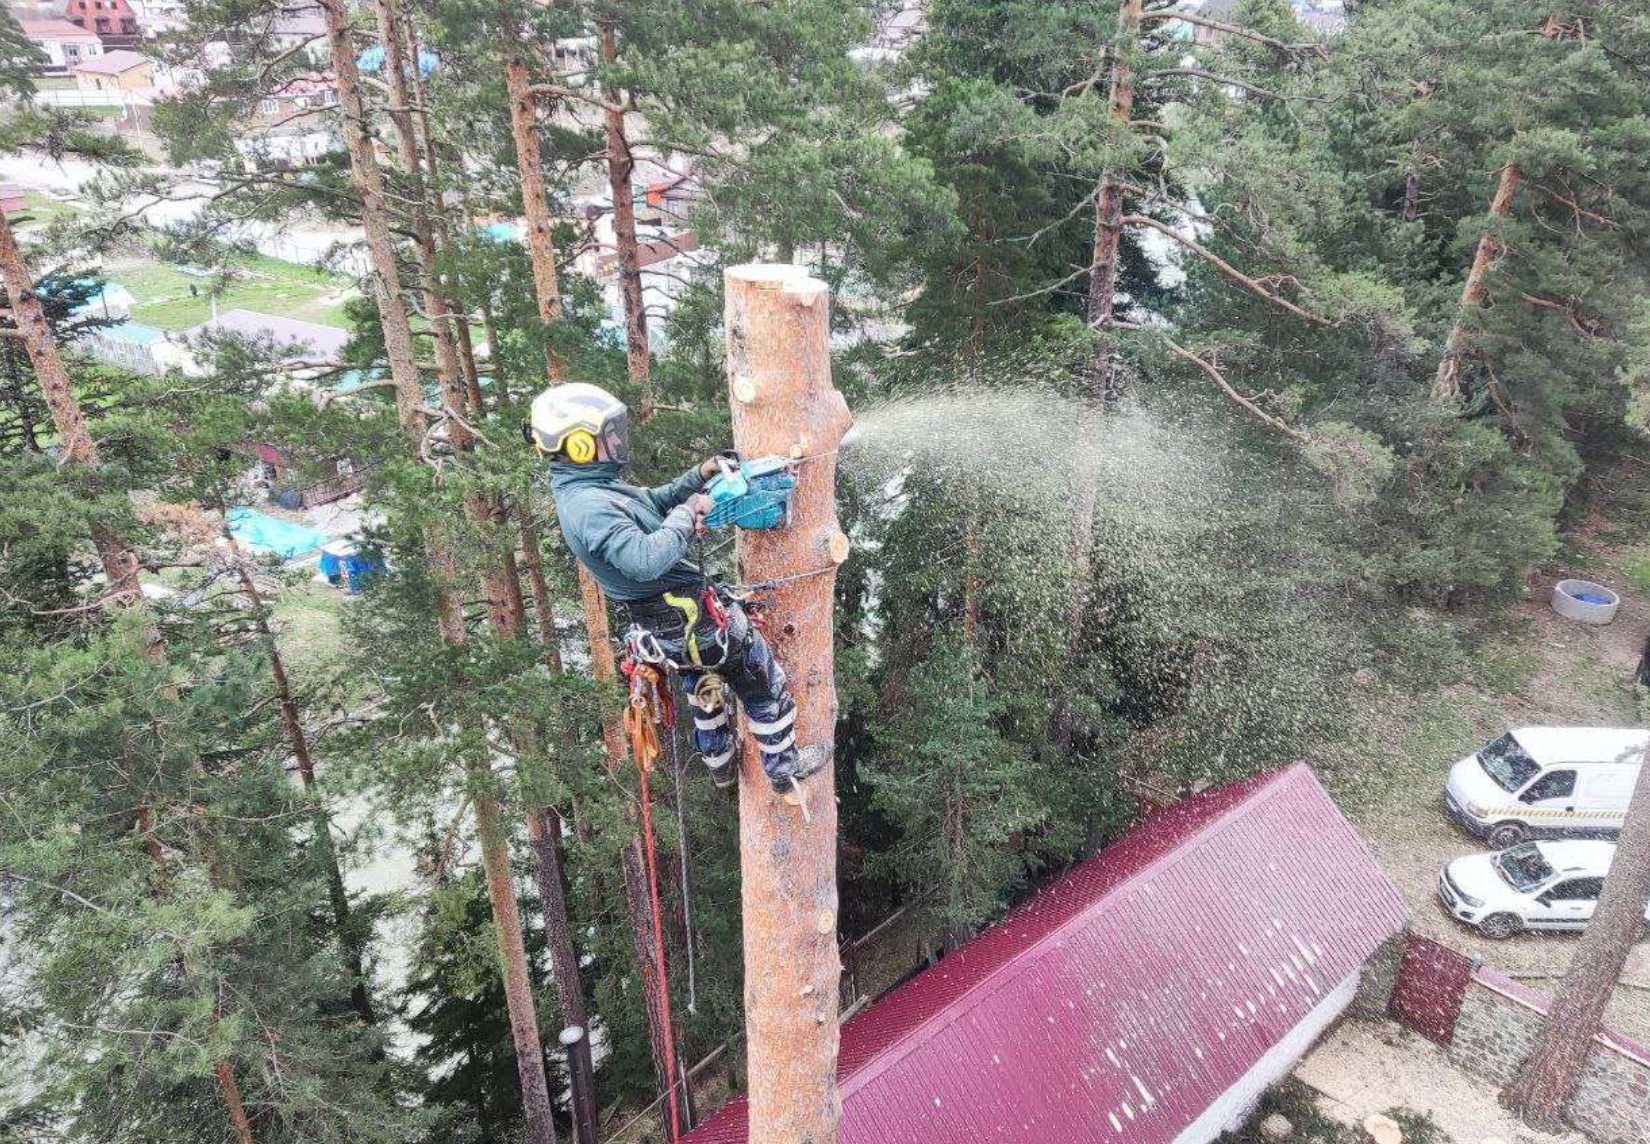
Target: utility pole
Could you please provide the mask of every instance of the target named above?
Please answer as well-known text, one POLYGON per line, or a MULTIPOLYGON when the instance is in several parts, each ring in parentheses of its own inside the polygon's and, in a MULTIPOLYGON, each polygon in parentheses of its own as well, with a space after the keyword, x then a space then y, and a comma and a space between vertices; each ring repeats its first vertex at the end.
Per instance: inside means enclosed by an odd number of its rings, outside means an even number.
POLYGON ((740 836, 750 1144, 835 1144, 840 1105, 836 1082, 840 962, 837 943, 837 811, 834 780, 834 732, 837 713, 833 657, 833 595, 836 570, 849 551, 835 512, 836 449, 853 419, 830 379, 828 287, 797 266, 752 264, 725 270, 727 369, 735 446, 743 456, 788 455, 800 463, 788 527, 771 531, 740 531, 737 543, 738 578, 744 583, 776 582, 757 596, 767 618, 766 632, 796 700, 795 734, 798 748, 824 750, 825 765, 802 784, 804 805, 796 806, 775 794, 760 765, 758 748, 748 729, 743 733, 740 790, 740 836))

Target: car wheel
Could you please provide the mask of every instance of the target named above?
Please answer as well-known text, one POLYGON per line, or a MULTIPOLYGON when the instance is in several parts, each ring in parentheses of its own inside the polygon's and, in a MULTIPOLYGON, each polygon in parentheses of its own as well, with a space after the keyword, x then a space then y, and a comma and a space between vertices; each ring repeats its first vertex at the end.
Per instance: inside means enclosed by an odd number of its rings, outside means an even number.
POLYGON ((1494 940, 1503 940, 1518 934, 1523 928, 1522 921, 1515 915, 1507 913, 1498 913, 1489 916, 1479 923, 1480 931, 1487 937, 1494 940))
POLYGON ((1506 849, 1524 842, 1529 836, 1527 828, 1520 822, 1503 822, 1492 828, 1487 837, 1489 844, 1496 849, 1506 849))

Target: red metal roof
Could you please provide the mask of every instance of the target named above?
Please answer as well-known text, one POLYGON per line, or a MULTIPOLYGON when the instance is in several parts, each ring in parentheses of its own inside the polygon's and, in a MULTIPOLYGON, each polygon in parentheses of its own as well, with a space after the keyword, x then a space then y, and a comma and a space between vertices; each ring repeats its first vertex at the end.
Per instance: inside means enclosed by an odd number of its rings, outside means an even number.
MULTIPOLYGON (((1307 766, 1299 764, 1201 794, 1167 808, 1039 893, 1005 919, 844 1024, 838 1070, 842 1101, 839 1144, 930 1144, 953 1141, 1070 1144, 1104 1141, 1170 1142, 1406 921, 1407 907, 1307 766)), ((745 1144, 746 1102, 740 1097, 684 1138, 691 1144, 745 1144)))

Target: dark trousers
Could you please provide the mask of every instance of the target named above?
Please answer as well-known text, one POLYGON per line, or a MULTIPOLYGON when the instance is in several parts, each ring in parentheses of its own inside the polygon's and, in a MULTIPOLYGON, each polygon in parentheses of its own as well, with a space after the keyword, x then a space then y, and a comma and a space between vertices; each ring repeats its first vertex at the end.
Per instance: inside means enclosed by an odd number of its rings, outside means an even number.
POLYGON ((785 673, 774 658, 770 646, 737 602, 727 603, 728 627, 721 630, 703 610, 690 629, 682 620, 670 624, 660 612, 633 613, 633 618, 653 633, 663 654, 678 669, 693 713, 695 745, 714 774, 733 764, 737 743, 733 715, 724 699, 722 688, 703 687, 706 674, 715 672, 738 698, 760 750, 763 769, 777 790, 788 791, 797 760, 794 731, 795 703, 787 688, 785 673))

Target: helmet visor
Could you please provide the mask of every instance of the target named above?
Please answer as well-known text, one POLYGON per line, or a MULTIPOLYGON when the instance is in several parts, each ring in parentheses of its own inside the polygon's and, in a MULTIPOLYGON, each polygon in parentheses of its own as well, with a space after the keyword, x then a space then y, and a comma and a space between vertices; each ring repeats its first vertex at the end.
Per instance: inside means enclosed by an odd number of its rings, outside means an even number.
POLYGON ((621 464, 629 464, 631 457, 627 411, 621 409, 608 417, 603 424, 600 436, 606 460, 621 464))

